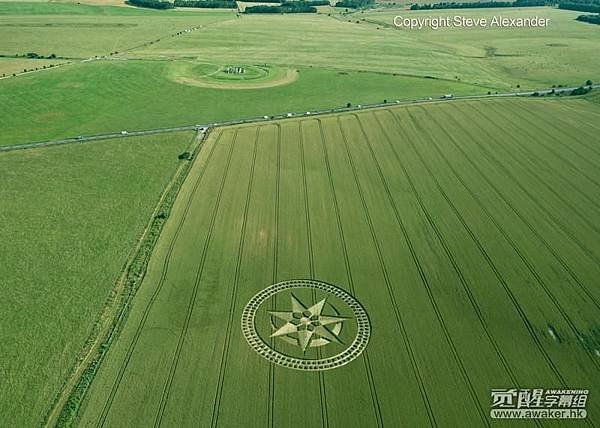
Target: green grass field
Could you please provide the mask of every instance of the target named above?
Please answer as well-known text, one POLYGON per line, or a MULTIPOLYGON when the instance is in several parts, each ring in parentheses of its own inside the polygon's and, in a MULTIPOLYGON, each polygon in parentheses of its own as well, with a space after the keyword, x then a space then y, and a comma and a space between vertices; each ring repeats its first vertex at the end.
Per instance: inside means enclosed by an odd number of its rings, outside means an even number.
POLYGON ((185 125, 266 115, 344 106, 349 102, 356 104, 381 102, 385 99, 409 98, 427 95, 436 96, 447 93, 466 94, 476 92, 485 93, 488 89, 452 82, 372 73, 346 72, 333 69, 300 68, 300 77, 291 84, 262 89, 232 90, 198 87, 173 81, 172 70, 178 63, 167 61, 118 61, 114 60, 71 65, 47 72, 41 72, 1 81, 3 89, 0 93, 0 126, 4 130, 0 145, 7 145, 25 142, 114 131, 185 125))
POLYGON ((104 7, 55 3, 18 3, 0 2, 0 54, 12 55, 33 52, 46 56, 52 54, 63 57, 85 58, 97 55, 106 55, 112 52, 125 50, 161 38, 177 38, 186 36, 171 37, 171 35, 183 30, 199 26, 205 26, 221 20, 233 19, 234 15, 229 11, 214 11, 210 13, 160 12, 147 9, 126 8, 110 6, 104 7))
POLYGON ((0 283, 2 288, 0 334, 1 349, 0 358, 0 426, 11 427, 38 426, 75 363, 136 241, 142 233, 161 194, 180 161, 176 158, 190 143, 194 133, 177 134, 112 140, 69 146, 0 153, 0 245, 0 283))
MULTIPOLYGON (((190 164, 177 158, 195 140, 192 132, 136 137, 0 153, 0 350, 0 427, 39 427, 51 410, 51 427, 65 402, 78 412, 61 414, 78 426, 254 426, 261 427, 482 426, 488 424, 491 387, 589 388, 589 425, 598 425, 600 349, 600 266, 600 144, 600 99, 596 89, 586 97, 492 99, 435 103, 214 129, 196 159, 151 258, 148 273, 135 299, 128 301, 130 276, 121 277, 167 185, 173 198, 190 164), (280 280, 314 277, 337 285, 357 298, 371 317, 370 344, 357 360, 328 372, 302 372, 270 364, 248 346, 240 328, 242 309, 255 293, 280 280), (84 368, 98 355, 96 347, 109 349, 97 375, 83 373, 92 386, 80 401, 85 382, 70 396, 73 367, 84 368), (120 314, 128 317, 115 341, 104 336, 120 314)), ((600 80, 599 27, 574 21, 580 13, 548 8, 419 11, 384 8, 345 14, 332 7, 319 7, 319 14, 236 15, 233 10, 153 10, 126 6, 120 0, 0 1, 0 78, 0 146, 104 133, 197 124, 398 100, 546 88, 600 80), (405 15, 542 16, 552 20, 548 29, 409 31, 392 27, 393 16, 405 15), (67 65, 13 77, 13 73, 58 62, 67 65), (224 73, 227 66, 246 66, 247 75, 224 73), (25 59, 27 52, 57 59, 25 59)), ((331 328, 345 344, 360 327, 350 317, 331 328)), ((342 345, 332 343, 301 355, 333 358, 342 345)), ((328 316, 346 317, 339 295, 324 306, 328 316)), ((256 328, 267 338, 276 321, 262 317, 256 328)), ((299 350, 275 336, 270 344, 291 355, 299 350)), ((312 304, 326 294, 304 290, 297 297, 312 304)), ((279 311, 288 300, 272 298, 269 309, 279 311)), ((150 254, 153 242, 144 241, 144 254, 150 254)))
MULTIPOLYGON (((80 412, 79 426, 238 426, 241 420, 252 426, 357 426, 484 426, 489 424, 490 389, 508 386, 597 389, 600 342, 598 318, 600 259, 597 192, 600 184, 599 105, 584 99, 558 100, 507 99, 446 103, 375 110, 316 119, 289 120, 263 125, 215 129, 201 150, 152 257, 147 274, 119 339, 112 345, 80 412), (371 340, 365 352, 350 364, 327 372, 301 372, 270 364, 247 345, 240 328, 241 311, 254 294, 277 281, 310 277, 336 284, 358 298, 368 313, 372 324, 371 340)), ((588 422, 597 425, 600 403, 594 399, 588 401, 588 422)))
MULTIPOLYGON (((550 29, 416 32, 388 28, 395 14, 411 12, 396 10, 360 13, 340 19, 323 14, 291 16, 244 16, 238 19, 231 11, 170 11, 165 13, 126 7, 16 2, 0 2, 0 53, 10 55, 34 52, 44 56, 54 53, 60 56, 82 58, 120 51, 109 60, 77 61, 65 67, 4 80, 0 94, 0 125, 4 130, 0 144, 4 145, 84 134, 214 121, 335 107, 350 103, 359 104, 446 94, 481 94, 493 90, 535 89, 561 84, 573 86, 591 79, 597 82, 600 63, 595 52, 600 29, 574 21, 577 13, 548 8, 512 9, 501 14, 538 14, 552 18, 550 29), (189 63, 223 66, 234 64, 267 64, 275 70, 301 70, 299 78, 290 85, 248 89, 208 87, 174 81, 173 73, 186 77, 189 63), (196 27, 196 31, 173 36, 174 32, 196 27), (357 24, 354 20, 363 18, 374 21, 357 24)), ((476 16, 485 12, 463 11, 465 15, 476 16)), ((423 15, 431 12, 414 12, 423 15)))

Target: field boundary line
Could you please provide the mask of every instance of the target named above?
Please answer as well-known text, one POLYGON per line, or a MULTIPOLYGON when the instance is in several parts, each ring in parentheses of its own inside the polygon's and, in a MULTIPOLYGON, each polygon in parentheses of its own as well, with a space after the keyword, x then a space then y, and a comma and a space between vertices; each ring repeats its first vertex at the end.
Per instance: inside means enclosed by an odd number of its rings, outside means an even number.
MULTIPOLYGON (((494 219, 492 222, 510 246, 517 254, 525 266, 536 280, 549 299, 550 299, 577 337, 581 336, 577 328, 566 312, 553 294, 548 288, 546 284, 532 264, 528 261, 502 228, 494 219)), ((493 262, 493 261, 475 235, 470 229, 461 214, 448 197, 436 178, 434 178, 439 190, 442 194, 462 224, 476 244, 484 256, 486 260, 507 292, 508 285, 493 262)), ((593 354, 586 349, 586 352, 596 367, 598 367, 599 363, 593 354)), ((425 162, 420 154, 418 154, 422 164, 427 168, 432 177, 434 177, 429 167, 425 162)), ((425 131, 422 127, 418 126, 424 134, 428 135, 428 140, 433 141, 433 138, 430 133, 425 131)), ((484 212, 491 221, 490 216, 486 209, 484 212)), ((414 118, 409 114, 413 123, 417 123, 414 118)), ((439 126, 439 125, 430 115, 430 119, 439 126)), ((413 145, 413 149, 416 153, 418 151, 413 145)), ((439 151, 436 145, 436 151, 439 151)))
MULTIPOLYGON (((303 119, 298 121, 299 145, 301 162, 302 180, 303 193, 306 227, 309 262, 309 273, 312 280, 316 279, 314 264, 314 258, 311 227, 307 181, 304 148, 304 138, 302 128, 303 119)), ((327 407, 326 390, 326 386, 324 378, 324 372, 319 370, 318 372, 319 392, 321 410, 322 428, 328 428, 329 424, 327 407)), ((317 347, 317 356, 320 360, 322 356, 320 347, 317 347)), ((312 290, 313 301, 316 301, 316 290, 312 290)))
POLYGON ((224 382, 226 366, 228 361, 228 353, 231 337, 235 306, 237 302, 237 290, 239 285, 241 274, 247 223, 253 187, 256 161, 258 144, 261 128, 259 125, 256 130, 251 166, 246 195, 242 224, 238 247, 235 271, 229 310, 229 314, 222 351, 217 384, 217 390, 214 397, 211 421, 211 427, 216 427, 218 423, 218 418, 219 414, 224 382))
MULTIPOLYGON (((194 184, 186 203, 183 214, 180 221, 177 226, 175 233, 170 243, 164 260, 159 283, 155 289, 143 312, 142 317, 122 363, 106 401, 98 422, 97 427, 104 426, 105 421, 123 376, 127 368, 132 355, 153 305, 161 290, 166 278, 166 274, 168 270, 172 253, 181 230, 184 224, 195 196, 197 190, 203 178, 215 150, 223 134, 219 133, 217 139, 211 148, 206 161, 206 167, 200 173, 194 184)), ((190 168, 190 170, 195 166, 195 162, 190 168)), ((196 162, 200 158, 196 155, 196 162)))
MULTIPOLYGON (((75 365, 59 391, 42 424, 47 427, 69 425, 76 416, 80 406, 109 347, 115 337, 119 335, 123 321, 127 314, 130 302, 140 285, 145 275, 148 262, 168 216, 192 167, 191 162, 186 162, 178 166, 159 197, 156 205, 135 245, 130 251, 123 268, 102 310, 90 335, 87 339, 75 365), (165 213, 166 217, 158 217, 161 212, 165 213)), ((190 146, 194 159, 198 156, 208 135, 196 133, 190 142, 190 146)))
MULTIPOLYGON (((444 320, 428 281, 422 281, 425 286, 431 304, 449 347, 468 389, 474 404, 484 425, 489 426, 487 419, 475 392, 473 385, 457 350, 449 330, 444 320)), ((352 167, 356 184, 359 189, 363 206, 371 232, 372 238, 375 243, 380 263, 385 270, 386 284, 391 287, 388 276, 383 257, 368 210, 355 170, 352 159, 350 152, 349 154, 347 139, 345 135, 339 117, 338 122, 352 167)), ((422 210, 425 212, 420 197, 415 188, 410 177, 407 172, 396 151, 386 133, 384 133, 393 153, 405 176, 422 210)), ((377 166, 378 172, 381 172, 380 164, 372 152, 372 158, 377 166)), ((359 124, 360 129, 364 132, 358 118, 355 117, 359 124)), ((388 185, 384 175, 381 179, 388 185)), ((395 206, 395 201, 391 203, 395 206)), ((415 260, 417 259, 415 251, 415 260)))
MULTIPOLYGON (((346 273, 352 295, 355 295, 355 290, 346 242, 343 230, 338 202, 332 175, 326 143, 321 119, 317 119, 321 139, 320 137, 331 192, 334 205, 337 223, 337 227, 340 238, 346 271, 346 273)), ((378 397, 376 393, 373 375, 370 361, 368 355, 368 349, 362 353, 367 376, 372 403, 374 408, 374 412, 378 427, 383 427, 383 419, 379 402, 378 397)))
POLYGON ((171 388, 185 341, 195 306, 198 289, 204 272, 204 268, 213 234, 216 221, 217 215, 221 206, 222 195, 228 175, 237 137, 237 131, 236 129, 231 145, 218 192, 217 197, 210 221, 208 232, 203 245, 200 262, 198 266, 196 276, 183 327, 181 331, 171 363, 167 379, 160 399, 158 411, 155 417, 154 426, 158 428, 161 424, 171 388))

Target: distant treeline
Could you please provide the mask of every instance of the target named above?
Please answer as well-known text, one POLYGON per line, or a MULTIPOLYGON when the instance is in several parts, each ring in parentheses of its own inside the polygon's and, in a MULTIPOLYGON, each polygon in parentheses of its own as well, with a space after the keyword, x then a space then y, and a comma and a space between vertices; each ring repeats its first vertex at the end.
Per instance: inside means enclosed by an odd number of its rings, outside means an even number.
POLYGON ((340 0, 342 1, 338 1, 335 5, 336 7, 353 8, 357 9, 358 8, 365 8, 371 6, 374 2, 374 0, 340 0))
POLYGON ((284 0, 281 2, 281 6, 291 6, 295 5, 312 6, 326 6, 330 5, 330 4, 329 0, 305 0, 307 1, 301 0, 284 0))
POLYGON ((303 1, 294 1, 292 2, 287 2, 279 6, 273 6, 261 5, 246 7, 245 12, 250 14, 255 13, 273 14, 276 13, 316 13, 317 9, 313 6, 303 1))
POLYGON ((429 4, 413 4, 410 9, 413 10, 448 9, 464 9, 487 8, 498 8, 521 7, 530 7, 549 6, 557 4, 555 0, 517 0, 515 1, 499 1, 477 2, 462 3, 452 2, 445 2, 429 4))
POLYGON ((594 13, 600 13, 600 0, 580 0, 582 1, 576 0, 578 1, 571 1, 563 2, 559 3, 559 8, 561 9, 578 11, 594 13))
MULTIPOLYGON (((457 2, 444 2, 428 4, 412 4, 411 10, 455 9, 498 8, 527 7, 553 6, 557 5, 561 9, 579 11, 594 13, 600 13, 600 0, 571 0, 562 2, 555 0, 518 0, 514 1, 496 1, 474 2, 463 3, 457 2)), ((355 0, 342 0, 345 1, 357 1, 355 0)))
POLYGON ((576 20, 583 22, 599 25, 600 25, 600 14, 596 15, 581 15, 576 18, 576 20))
POLYGON ((236 9, 237 5, 236 1, 232 0, 174 0, 174 7, 182 7, 205 8, 219 8, 236 9))
POLYGON ((157 9, 170 9, 174 8, 174 4, 170 2, 166 1, 154 0, 128 0, 124 3, 131 5, 141 7, 157 9))

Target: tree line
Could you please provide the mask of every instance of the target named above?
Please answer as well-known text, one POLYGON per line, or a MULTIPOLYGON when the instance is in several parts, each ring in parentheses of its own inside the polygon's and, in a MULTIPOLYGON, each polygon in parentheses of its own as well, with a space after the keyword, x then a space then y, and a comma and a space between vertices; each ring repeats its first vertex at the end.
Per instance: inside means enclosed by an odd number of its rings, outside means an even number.
POLYGON ((600 14, 596 15, 581 15, 576 18, 576 20, 583 22, 599 25, 600 25, 600 14))
POLYGON ((448 9, 464 9, 487 8, 497 8, 520 7, 530 7, 549 6, 557 4, 555 0, 516 0, 514 1, 498 1, 476 2, 459 3, 455 2, 445 2, 429 4, 413 4, 410 9, 413 10, 448 9))
POLYGON ((351 8, 358 9, 362 8, 366 8, 374 4, 374 0, 340 0, 342 1, 338 1, 335 5, 336 7, 351 8))
POLYGON ((561 9, 578 11, 594 13, 600 13, 600 1, 596 0, 572 0, 568 1, 559 3, 559 8, 561 9))
POLYGON ((174 7, 182 7, 205 8, 217 8, 236 9, 237 5, 236 1, 232 0, 174 0, 174 7))
POLYGON ((131 5, 141 7, 156 9, 174 9, 174 4, 170 2, 166 1, 154 0, 128 0, 124 3, 131 5))
MULTIPOLYGON (((413 4, 410 9, 413 10, 452 9, 498 8, 522 7, 558 6, 561 9, 587 12, 594 13, 600 13, 600 0, 569 0, 565 1, 553 0, 516 0, 514 1, 498 1, 468 2, 464 3, 460 2, 444 2, 428 4, 413 4)), ((353 0, 342 0, 345 1, 355 1, 353 0)))
POLYGON ((246 7, 245 12, 246 14, 259 13, 265 13, 269 14, 278 13, 315 13, 318 11, 314 6, 307 4, 309 2, 299 1, 292 2, 288 2, 279 6, 275 6, 261 5, 246 7))

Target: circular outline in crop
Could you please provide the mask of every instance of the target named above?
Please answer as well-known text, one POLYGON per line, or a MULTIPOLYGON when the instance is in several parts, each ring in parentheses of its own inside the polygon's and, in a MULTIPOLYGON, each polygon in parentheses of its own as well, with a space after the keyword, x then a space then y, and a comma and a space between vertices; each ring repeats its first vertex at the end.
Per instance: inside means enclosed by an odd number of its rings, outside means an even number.
POLYGON ((289 280, 272 285, 264 289, 252 297, 242 312, 241 322, 242 332, 249 346, 265 359, 281 366, 298 370, 309 371, 319 371, 333 369, 348 364, 359 356, 364 350, 368 344, 371 332, 371 324, 367 313, 360 303, 352 296, 341 288, 321 281, 311 280, 289 280), (321 290, 336 296, 347 304, 352 311, 357 323, 357 331, 354 340, 345 350, 338 354, 330 357, 319 359, 304 359, 288 356, 271 348, 259 335, 255 326, 255 317, 257 309, 269 298, 283 291, 296 288, 305 288, 321 290))

